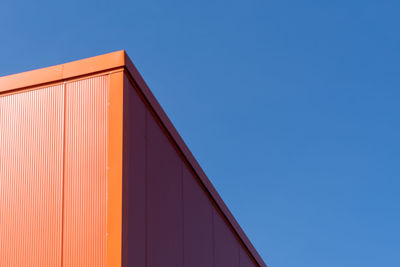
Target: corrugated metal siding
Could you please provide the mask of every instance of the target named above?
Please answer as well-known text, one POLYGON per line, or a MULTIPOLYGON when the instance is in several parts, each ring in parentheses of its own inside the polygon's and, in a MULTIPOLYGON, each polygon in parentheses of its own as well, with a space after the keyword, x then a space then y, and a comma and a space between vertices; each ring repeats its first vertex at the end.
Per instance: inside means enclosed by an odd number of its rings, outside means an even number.
POLYGON ((62 201, 63 145, 64 90, 62 85, 12 95, 0 96, 0 267, 53 266, 61 266, 61 233, 62 201))
POLYGON ((106 175, 107 110, 107 89, 109 85, 109 76, 101 76, 84 80, 72 82, 66 85, 65 147, 65 166, 63 231, 64 229, 63 246, 63 267, 94 266, 98 267, 105 266, 106 254, 106 190, 107 186, 106 175))

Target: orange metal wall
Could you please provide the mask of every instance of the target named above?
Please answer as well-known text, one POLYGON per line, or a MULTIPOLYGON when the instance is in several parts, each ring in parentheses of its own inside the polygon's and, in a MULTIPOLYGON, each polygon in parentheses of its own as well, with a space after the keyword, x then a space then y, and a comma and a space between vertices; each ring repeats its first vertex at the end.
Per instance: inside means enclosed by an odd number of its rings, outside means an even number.
POLYGON ((63 239, 63 267, 92 266, 105 266, 106 244, 106 159, 107 103, 108 75, 74 82, 66 84, 65 146, 64 208, 63 239))
POLYGON ((61 223, 62 201, 62 181, 63 163, 62 154, 64 103, 64 95, 61 85, 47 88, 0 97, 0 241, 0 266, 4 267, 25 266, 59 266, 61 262, 61 223))
POLYGON ((0 267, 51 266, 105 266, 106 248, 106 186, 107 94, 109 86, 108 75, 64 83, 55 86, 7 95, 0 95, 0 267))
POLYGON ((193 267, 207 266, 224 267, 253 267, 258 266, 241 243, 229 224, 207 193, 197 177, 186 162, 152 112, 144 102, 130 82, 126 81, 124 92, 124 158, 123 221, 123 244, 122 248, 123 266, 174 267, 188 266, 193 267))

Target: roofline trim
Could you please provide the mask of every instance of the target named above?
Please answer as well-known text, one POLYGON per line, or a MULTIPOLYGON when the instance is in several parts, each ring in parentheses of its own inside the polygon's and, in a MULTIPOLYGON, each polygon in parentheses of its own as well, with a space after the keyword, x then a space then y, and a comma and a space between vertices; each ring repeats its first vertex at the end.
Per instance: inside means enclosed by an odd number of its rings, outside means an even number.
POLYGON ((20 73, 6 76, 0 77, 0 94, 10 91, 18 90, 43 84, 56 82, 105 71, 125 66, 126 52, 123 50, 118 51, 98 56, 88 58, 67 63, 20 73))

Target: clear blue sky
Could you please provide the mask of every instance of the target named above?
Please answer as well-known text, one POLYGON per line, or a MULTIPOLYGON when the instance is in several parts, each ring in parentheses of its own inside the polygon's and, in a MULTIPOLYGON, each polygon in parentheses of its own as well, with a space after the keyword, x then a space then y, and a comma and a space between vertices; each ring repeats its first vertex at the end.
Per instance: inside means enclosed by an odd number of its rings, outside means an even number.
POLYGON ((96 55, 125 48, 180 133, 264 259, 270 267, 345 267, 400 266, 400 42, 400 2, 380 0, 312 1, 252 1, 95 1, 37 1, 3 1, 0 7, 0 75, 10 74, 96 55))

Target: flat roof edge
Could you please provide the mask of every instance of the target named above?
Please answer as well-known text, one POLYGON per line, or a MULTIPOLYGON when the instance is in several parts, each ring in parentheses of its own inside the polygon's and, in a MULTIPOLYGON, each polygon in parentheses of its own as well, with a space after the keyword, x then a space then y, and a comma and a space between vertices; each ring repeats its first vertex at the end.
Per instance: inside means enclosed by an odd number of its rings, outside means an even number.
POLYGON ((83 59, 71 62, 53 66, 5 76, 0 77, 0 93, 31 87, 43 84, 55 82, 92 74, 125 66, 126 52, 123 50, 118 51, 93 57, 83 59))

